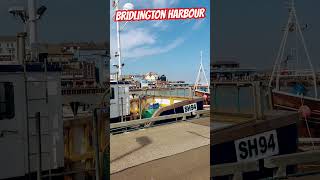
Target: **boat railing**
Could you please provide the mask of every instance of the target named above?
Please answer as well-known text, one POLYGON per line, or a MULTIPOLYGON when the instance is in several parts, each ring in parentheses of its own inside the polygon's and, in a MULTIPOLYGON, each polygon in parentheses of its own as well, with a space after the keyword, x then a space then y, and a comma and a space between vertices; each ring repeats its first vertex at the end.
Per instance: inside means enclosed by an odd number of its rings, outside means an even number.
POLYGON ((195 116, 195 118, 200 118, 201 116, 208 115, 210 114, 210 110, 198 110, 198 111, 186 113, 181 113, 169 115, 160 116, 156 117, 141 119, 137 120, 133 120, 124 122, 114 123, 110 124, 110 132, 115 131, 118 133, 119 130, 122 130, 127 131, 127 129, 125 128, 136 127, 138 126, 138 129, 143 128, 147 128, 151 126, 146 125, 152 122, 157 122, 164 121, 170 119, 177 119, 177 120, 181 118, 181 121, 184 121, 188 119, 188 117, 195 116))
POLYGON ((211 166, 211 170, 210 175, 211 173, 211 178, 217 177, 228 176, 232 177, 232 180, 241 180, 243 179, 242 174, 248 172, 260 171, 259 170, 259 161, 247 161, 245 162, 226 163, 224 164, 211 166))
POLYGON ((141 89, 131 90, 129 93, 130 95, 135 94, 154 96, 172 97, 193 97, 192 88, 190 87, 182 87, 180 88, 165 88, 147 89, 141 89))
POLYGON ((320 151, 318 150, 314 150, 312 151, 300 152, 291 154, 287 154, 275 156, 272 156, 264 160, 264 167, 269 168, 275 169, 274 173, 274 177, 277 178, 287 177, 288 176, 286 170, 287 166, 297 165, 320 162, 320 151))
POLYGON ((67 95, 84 94, 100 94, 105 92, 106 90, 106 88, 63 88, 61 91, 62 95, 67 95))
MULTIPOLYGON (((286 170, 288 166, 303 165, 315 163, 320 163, 320 150, 314 150, 312 151, 301 152, 295 153, 282 155, 272 156, 264 159, 264 168, 274 169, 274 171, 272 179, 277 178, 284 178, 301 176, 305 176, 311 174, 320 174, 320 172, 318 171, 310 173, 310 172, 299 173, 291 174, 287 174, 287 170, 286 170)), ((259 171, 259 160, 254 160, 252 161, 248 161, 229 163, 211 166, 211 178, 218 177, 228 176, 235 180, 243 180, 243 173, 259 171)))

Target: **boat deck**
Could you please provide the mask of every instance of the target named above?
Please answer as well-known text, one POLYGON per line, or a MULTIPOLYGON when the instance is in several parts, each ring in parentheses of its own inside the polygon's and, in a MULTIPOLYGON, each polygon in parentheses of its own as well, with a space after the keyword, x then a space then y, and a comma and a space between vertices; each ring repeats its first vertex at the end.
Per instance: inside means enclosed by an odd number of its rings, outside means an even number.
POLYGON ((195 177, 205 177, 201 179, 208 179, 210 175, 210 170, 209 166, 210 162, 210 149, 209 145, 210 141, 210 134, 209 117, 205 117, 196 120, 179 122, 132 132, 114 135, 110 136, 110 168, 112 179, 125 179, 126 175, 140 179, 158 179, 157 173, 161 177, 165 177, 165 179, 175 179, 182 176, 195 179, 195 177))
POLYGON ((260 133, 274 129, 291 124, 298 123, 298 116, 297 112, 284 111, 280 110, 272 110, 264 112, 264 119, 255 119, 252 115, 246 114, 230 114, 216 113, 211 120, 211 145, 213 145, 245 137, 260 133))

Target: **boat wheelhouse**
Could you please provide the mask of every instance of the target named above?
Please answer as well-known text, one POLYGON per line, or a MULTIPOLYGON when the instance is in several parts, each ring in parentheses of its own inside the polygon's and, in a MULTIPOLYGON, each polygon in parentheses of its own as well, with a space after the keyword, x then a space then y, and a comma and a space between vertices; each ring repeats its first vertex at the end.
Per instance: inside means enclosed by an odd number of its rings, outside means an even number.
POLYGON ((126 121, 126 120, 130 114, 130 101, 129 90, 130 84, 126 82, 122 82, 112 81, 114 82, 110 82, 110 121, 111 123, 120 122, 126 121))
POLYGON ((29 64, 25 66, 15 64, 11 65, 0 65, 0 146, 5 148, 0 148, 0 157, 1 161, 0 166, 1 170, 0 179, 18 177, 23 177, 30 173, 35 173, 37 170, 39 151, 38 147, 41 147, 41 157, 42 171, 57 170, 64 167, 64 147, 63 130, 62 107, 62 101, 60 79, 60 73, 61 69, 56 65, 47 65, 46 70, 43 63, 37 63, 35 64, 29 64), (39 131, 41 134, 41 144, 39 141, 39 131))

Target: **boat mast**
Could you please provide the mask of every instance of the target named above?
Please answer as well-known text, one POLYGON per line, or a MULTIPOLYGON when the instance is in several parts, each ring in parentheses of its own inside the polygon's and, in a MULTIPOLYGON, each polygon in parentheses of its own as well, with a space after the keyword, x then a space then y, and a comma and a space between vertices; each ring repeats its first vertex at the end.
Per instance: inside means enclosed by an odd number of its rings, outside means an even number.
MULTIPOLYGON (((121 49, 120 32, 120 25, 118 21, 116 22, 117 38, 117 52, 115 56, 118 57, 118 64, 117 69, 118 67, 118 74, 117 72, 118 78, 118 80, 121 79, 122 71, 121 54, 121 49)), ((121 0, 115 0, 114 3, 115 11, 119 10, 119 1, 121 0)))
POLYGON ((205 79, 206 85, 208 88, 208 92, 209 90, 209 84, 204 70, 202 56, 202 51, 200 51, 200 66, 196 80, 194 87, 194 89, 195 91, 200 83, 201 79, 201 72, 202 72, 205 79))
POLYGON ((36 48, 38 40, 37 27, 37 20, 36 11, 37 5, 36 0, 28 0, 28 12, 29 18, 28 22, 29 30, 29 38, 31 53, 31 60, 33 60, 36 58, 37 58, 36 48))
MULTIPOLYGON (((280 87, 279 83, 281 75, 281 65, 284 59, 285 48, 286 46, 289 32, 292 31, 291 28, 293 25, 294 30, 300 37, 307 59, 309 67, 310 67, 311 75, 313 79, 314 89, 314 93, 316 99, 317 97, 317 91, 316 76, 307 47, 302 32, 301 27, 298 20, 295 7, 294 0, 291 0, 289 8, 289 16, 287 24, 285 28, 285 30, 275 62, 273 68, 269 83, 269 86, 272 87, 272 83, 275 78, 276 78, 276 85, 275 89, 280 91, 280 87)), ((302 76, 305 74, 295 74, 295 76, 302 76)))

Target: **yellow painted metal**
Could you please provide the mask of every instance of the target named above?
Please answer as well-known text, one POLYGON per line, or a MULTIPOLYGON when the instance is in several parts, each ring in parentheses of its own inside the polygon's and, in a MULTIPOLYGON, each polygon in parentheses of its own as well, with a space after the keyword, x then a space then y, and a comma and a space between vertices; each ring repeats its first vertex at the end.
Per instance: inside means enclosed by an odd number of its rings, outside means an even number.
MULTIPOLYGON (((65 167, 71 169, 75 163, 82 163, 86 170, 94 169, 95 154, 93 141, 93 137, 92 116, 85 116, 87 117, 77 118, 70 120, 64 122, 64 143, 65 167), (82 139, 80 145, 74 146, 74 139, 78 139, 82 139)), ((101 157, 103 152, 105 151, 108 146, 107 142, 108 142, 106 131, 106 126, 107 118, 106 114, 98 114, 98 120, 99 118, 98 124, 99 146, 101 157)), ((102 165, 102 160, 99 164, 102 165)), ((71 178, 70 176, 64 178, 71 178)))

